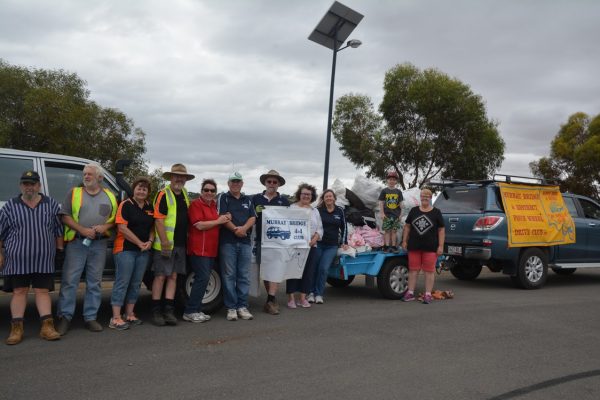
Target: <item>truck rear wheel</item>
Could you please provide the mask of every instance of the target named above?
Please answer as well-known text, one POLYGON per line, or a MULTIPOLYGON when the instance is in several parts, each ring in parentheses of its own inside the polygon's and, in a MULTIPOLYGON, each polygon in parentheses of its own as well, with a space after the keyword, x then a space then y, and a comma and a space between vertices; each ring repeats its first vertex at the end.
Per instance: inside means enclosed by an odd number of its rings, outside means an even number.
POLYGON ((545 284, 548 272, 548 258, 545 252, 538 248, 529 248, 522 253, 520 258, 516 277, 513 277, 513 281, 516 285, 518 287, 525 289, 539 289, 545 284))
MULTIPOLYGON (((202 312, 209 314, 211 314, 219 310, 223 305, 223 287, 221 278, 219 272, 214 269, 211 272, 202 304, 202 312)), ((183 308, 189 298, 195 275, 193 272, 189 272, 186 276, 180 275, 178 278, 178 283, 176 297, 179 305, 183 308)))
POLYGON ((348 275, 348 279, 341 279, 328 277, 327 279, 327 283, 331 286, 335 288, 344 288, 350 285, 354 279, 355 277, 354 275, 350 275, 349 277, 348 275))
POLYGON ((450 270, 451 274, 456 278, 460 280, 473 280, 477 278, 480 274, 482 270, 482 266, 477 264, 455 264, 450 270))
POLYGON ((377 287, 383 297, 389 299, 401 299, 402 295, 407 288, 408 276, 408 270, 406 258, 396 257, 388 259, 381 268, 379 273, 377 276, 377 287))

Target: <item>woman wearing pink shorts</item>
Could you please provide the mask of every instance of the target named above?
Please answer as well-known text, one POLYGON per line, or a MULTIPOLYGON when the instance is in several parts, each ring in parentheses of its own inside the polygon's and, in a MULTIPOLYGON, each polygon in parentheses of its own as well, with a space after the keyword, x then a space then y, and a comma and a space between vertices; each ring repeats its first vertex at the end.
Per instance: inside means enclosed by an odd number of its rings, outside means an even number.
POLYGON ((432 300, 431 293, 434 285, 436 259, 443 253, 445 234, 444 221, 440 210, 432 206, 432 192, 427 189, 422 189, 420 195, 421 205, 411 209, 407 217, 403 232, 402 247, 408 251, 409 269, 408 288, 403 294, 402 300, 406 302, 415 300, 414 292, 419 271, 423 270, 425 277, 425 294, 423 298, 423 304, 429 304, 432 300))

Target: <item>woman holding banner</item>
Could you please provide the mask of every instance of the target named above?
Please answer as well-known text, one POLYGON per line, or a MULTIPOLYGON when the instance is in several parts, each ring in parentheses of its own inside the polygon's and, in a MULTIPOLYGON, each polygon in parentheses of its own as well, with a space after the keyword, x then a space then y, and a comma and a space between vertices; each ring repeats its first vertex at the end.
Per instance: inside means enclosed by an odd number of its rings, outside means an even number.
POLYGON ((315 268, 319 258, 317 242, 323 235, 323 229, 321 219, 318 211, 310 205, 317 199, 316 187, 302 182, 295 193, 296 202, 289 207, 299 207, 311 209, 310 232, 309 244, 310 248, 301 279, 288 279, 286 283, 286 292, 288 295, 288 307, 294 309, 298 306, 307 308, 311 306, 306 297, 313 283, 313 279, 315 272, 315 268), (296 302, 294 294, 299 292, 299 300, 296 302))
POLYGON ((317 245, 319 252, 319 258, 313 287, 307 301, 323 305, 324 301, 323 295, 329 269, 335 258, 337 251, 340 246, 345 250, 348 248, 346 222, 344 210, 335 204, 336 196, 332 189, 326 189, 322 194, 317 208, 323 225, 323 234, 322 238, 317 245))

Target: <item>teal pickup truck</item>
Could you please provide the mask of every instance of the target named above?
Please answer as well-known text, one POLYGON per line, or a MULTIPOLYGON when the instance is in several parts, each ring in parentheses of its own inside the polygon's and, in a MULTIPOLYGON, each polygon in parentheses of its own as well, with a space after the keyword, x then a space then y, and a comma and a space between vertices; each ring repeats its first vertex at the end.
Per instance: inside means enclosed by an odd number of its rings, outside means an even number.
MULTIPOLYGON (((478 277, 484 266, 494 272, 501 272, 511 278, 517 287, 528 289, 539 289, 545 284, 549 268, 559 275, 569 275, 579 268, 600 267, 600 203, 590 198, 570 193, 562 193, 562 198, 575 225, 576 242, 570 244, 518 247, 509 247, 508 242, 508 223, 500 190, 500 183, 515 183, 524 184, 523 179, 533 179, 501 175, 497 175, 491 180, 471 182, 459 181, 443 184, 441 192, 433 205, 442 211, 446 227, 445 251, 446 265, 458 280, 472 280, 478 277)), ((548 186, 542 180, 535 183, 526 183, 533 188, 537 186, 548 186)))

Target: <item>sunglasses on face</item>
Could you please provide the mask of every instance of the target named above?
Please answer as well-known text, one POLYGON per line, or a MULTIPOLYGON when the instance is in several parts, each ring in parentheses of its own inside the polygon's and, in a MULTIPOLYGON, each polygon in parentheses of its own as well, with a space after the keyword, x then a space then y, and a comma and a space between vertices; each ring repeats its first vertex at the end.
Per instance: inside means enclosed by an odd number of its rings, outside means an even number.
POLYGON ((205 188, 201 190, 204 192, 207 193, 216 193, 216 189, 205 188))
POLYGON ((312 193, 301 193, 301 196, 312 196, 312 193))
POLYGON ((280 182, 276 180, 266 180, 266 183, 269 184, 277 184, 280 182))

